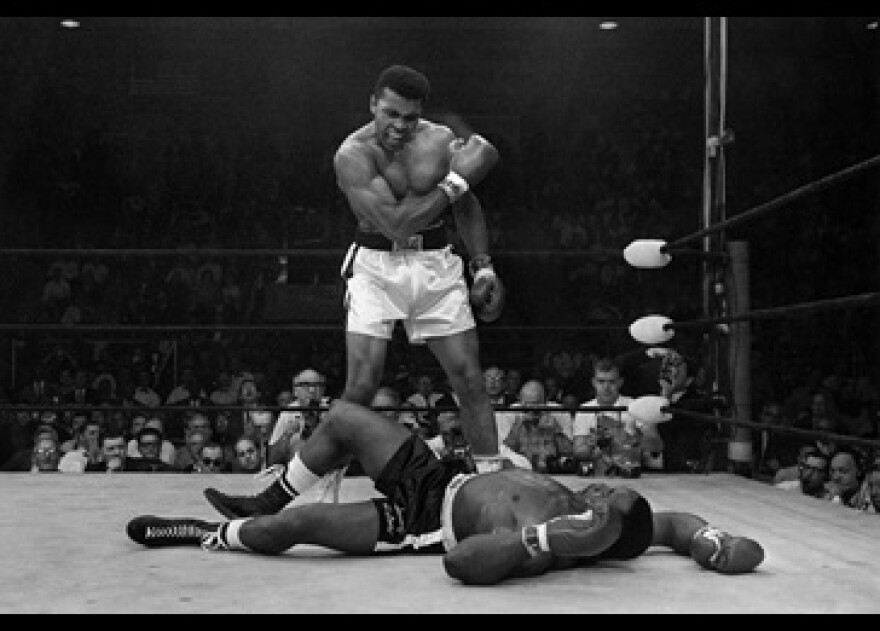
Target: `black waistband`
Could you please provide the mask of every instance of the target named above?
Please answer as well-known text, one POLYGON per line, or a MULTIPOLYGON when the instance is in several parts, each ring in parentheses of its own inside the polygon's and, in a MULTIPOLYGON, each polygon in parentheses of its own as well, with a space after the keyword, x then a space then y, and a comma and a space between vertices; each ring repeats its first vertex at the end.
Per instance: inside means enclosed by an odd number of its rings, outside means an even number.
POLYGON ((356 232, 354 242, 363 247, 383 251, 410 250, 436 250, 445 248, 449 244, 444 224, 416 234, 411 237, 409 246, 395 246, 394 242, 379 233, 367 233, 360 230, 356 232))

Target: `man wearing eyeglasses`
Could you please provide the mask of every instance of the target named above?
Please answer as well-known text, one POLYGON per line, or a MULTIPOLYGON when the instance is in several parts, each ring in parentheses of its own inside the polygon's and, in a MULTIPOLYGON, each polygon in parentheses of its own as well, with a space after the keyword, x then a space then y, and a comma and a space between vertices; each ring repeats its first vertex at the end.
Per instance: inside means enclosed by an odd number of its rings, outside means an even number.
POLYGON ((229 469, 224 459, 224 455, 222 446, 215 442, 209 442, 202 447, 200 457, 194 465, 193 471, 200 473, 219 473, 228 471, 229 469))
POLYGON ((798 491, 813 497, 824 497, 826 483, 829 477, 829 461, 827 456, 814 447, 808 447, 800 454, 798 466, 798 480, 784 480, 775 484, 776 488, 791 491, 798 491))
POLYGON ((255 473, 259 472, 262 467, 260 456, 256 443, 250 437, 241 437, 234 443, 234 453, 235 457, 232 469, 235 472, 255 473))
POLYGON ((288 407, 292 410, 280 412, 269 440, 268 447, 267 466, 287 463, 298 450, 300 445, 311 433, 326 413, 316 409, 320 407, 329 408, 330 398, 325 395, 326 377, 314 368, 306 368, 295 375, 293 379, 293 399, 288 407))
POLYGON ((57 438, 46 432, 36 440, 32 452, 32 472, 52 472, 57 471, 61 456, 61 451, 59 442, 57 438))
POLYGON ((126 457, 125 471, 156 471, 169 472, 177 470, 160 459, 160 451, 164 436, 159 430, 151 426, 145 426, 138 432, 137 439, 138 450, 142 457, 126 457))

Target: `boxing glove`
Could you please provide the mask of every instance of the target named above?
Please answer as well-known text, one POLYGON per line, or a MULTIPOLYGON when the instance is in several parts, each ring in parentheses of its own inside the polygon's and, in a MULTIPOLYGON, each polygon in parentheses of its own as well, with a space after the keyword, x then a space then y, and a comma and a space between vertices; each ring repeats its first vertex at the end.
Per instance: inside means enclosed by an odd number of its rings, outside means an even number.
POLYGON ((498 152, 486 139, 474 133, 465 141, 461 139, 455 139, 450 144, 450 170, 447 175, 438 185, 449 198, 450 203, 454 203, 472 187, 479 183, 498 162, 498 152))
POLYGON ((484 322, 491 323, 498 319, 503 311, 505 299, 505 291, 503 285, 494 270, 488 256, 479 257, 471 262, 471 270, 473 277, 473 281, 470 291, 470 299, 475 315, 484 322), (480 262, 477 266, 473 265, 479 258, 480 262))
POLYGON ((450 170, 456 172, 467 181, 469 186, 474 186, 480 182, 497 163, 498 159, 498 153, 494 146, 481 136, 473 133, 465 142, 454 140, 450 145, 451 154, 450 165, 450 170))
POLYGON ((557 517, 541 524, 528 526, 522 529, 522 543, 531 557, 548 552, 560 557, 583 557, 596 556, 616 542, 620 534, 622 521, 620 513, 606 501, 592 501, 591 508, 582 513, 557 517))
POLYGON ((764 550, 757 542, 749 538, 734 536, 711 526, 707 525, 697 530, 693 536, 690 545, 690 553, 693 559, 703 568, 716 571, 723 574, 740 574, 754 571, 764 558, 764 550))

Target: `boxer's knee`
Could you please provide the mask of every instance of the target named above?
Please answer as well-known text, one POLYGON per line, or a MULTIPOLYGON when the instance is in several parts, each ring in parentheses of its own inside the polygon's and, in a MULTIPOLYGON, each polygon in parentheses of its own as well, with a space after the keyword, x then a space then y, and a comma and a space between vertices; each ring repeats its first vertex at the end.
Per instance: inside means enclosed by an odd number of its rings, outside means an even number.
POLYGON ((352 404, 357 404, 358 402, 341 399, 332 403, 329 410, 323 419, 319 426, 325 431, 336 437, 343 436, 346 432, 346 427, 357 421, 357 416, 362 413, 360 409, 352 404))

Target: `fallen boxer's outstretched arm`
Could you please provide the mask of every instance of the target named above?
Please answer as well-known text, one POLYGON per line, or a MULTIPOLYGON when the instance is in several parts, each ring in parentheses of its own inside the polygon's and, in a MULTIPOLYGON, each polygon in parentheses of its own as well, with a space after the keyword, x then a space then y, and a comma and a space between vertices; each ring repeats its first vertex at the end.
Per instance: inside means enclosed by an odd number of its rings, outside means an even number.
POLYGON ((577 515, 567 515, 554 518, 541 524, 526 526, 519 530, 497 529, 491 533, 479 534, 467 537, 444 556, 444 567, 448 575, 467 584, 495 584, 507 578, 537 575, 547 571, 559 557, 574 559, 596 556, 616 542, 621 533, 622 523, 621 515, 614 507, 605 505, 577 515))

